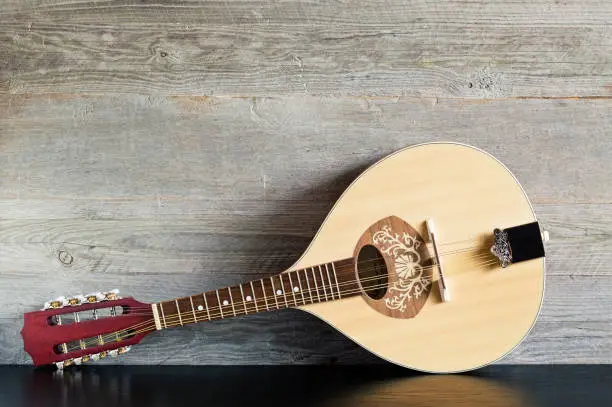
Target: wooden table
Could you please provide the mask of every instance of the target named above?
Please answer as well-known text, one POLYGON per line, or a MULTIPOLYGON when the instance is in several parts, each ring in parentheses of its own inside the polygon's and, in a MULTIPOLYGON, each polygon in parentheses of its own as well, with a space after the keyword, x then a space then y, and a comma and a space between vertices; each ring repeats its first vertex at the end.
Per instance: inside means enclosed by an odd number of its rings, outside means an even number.
MULTIPOLYGON (((532 334, 504 363, 612 363, 612 110, 612 2, 597 0, 464 1, 431 0, 317 1, 162 1, 0 0, 0 363, 30 363, 20 344, 21 314, 58 295, 116 288, 143 301, 156 301, 227 285, 284 269, 302 253, 339 194, 363 168, 398 148, 427 141, 450 140, 473 144, 496 155, 514 171, 532 199, 541 222, 551 233, 544 308, 532 334)), ((300 364, 372 362, 376 360, 319 321, 293 310, 164 332, 118 362, 150 364, 300 364)))
POLYGON ((338 366, 332 367, 310 366, 269 366, 265 367, 213 366, 90 366, 63 371, 62 376, 48 371, 35 370, 28 366, 0 366, 0 399, 5 407, 81 407, 85 405, 92 407, 138 407, 145 406, 166 407, 182 405, 222 406, 277 405, 332 407, 375 406, 460 407, 572 407, 579 406, 608 407, 612 402, 609 384, 612 379, 612 365, 535 366, 506 365, 489 367, 466 375, 420 375, 388 366, 338 366))

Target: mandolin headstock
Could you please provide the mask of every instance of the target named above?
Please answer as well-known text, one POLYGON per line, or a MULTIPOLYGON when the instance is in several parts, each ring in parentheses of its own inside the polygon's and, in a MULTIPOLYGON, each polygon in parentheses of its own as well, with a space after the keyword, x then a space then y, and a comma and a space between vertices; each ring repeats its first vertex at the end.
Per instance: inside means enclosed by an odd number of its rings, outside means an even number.
POLYGON ((24 325, 21 333, 26 351, 32 358, 35 365, 55 364, 59 369, 71 365, 104 358, 108 356, 117 356, 128 351, 131 345, 139 343, 145 335, 155 330, 150 304, 141 303, 131 298, 122 298, 118 296, 118 289, 107 292, 58 298, 45 303, 43 309, 24 314, 24 325))

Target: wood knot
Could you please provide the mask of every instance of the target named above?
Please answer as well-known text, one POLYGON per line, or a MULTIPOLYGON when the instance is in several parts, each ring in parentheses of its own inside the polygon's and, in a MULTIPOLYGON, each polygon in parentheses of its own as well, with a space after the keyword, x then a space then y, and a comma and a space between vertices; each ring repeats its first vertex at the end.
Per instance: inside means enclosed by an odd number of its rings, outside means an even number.
POLYGON ((58 253, 58 259, 62 264, 67 266, 72 264, 74 260, 73 256, 71 254, 64 250, 60 250, 58 253))

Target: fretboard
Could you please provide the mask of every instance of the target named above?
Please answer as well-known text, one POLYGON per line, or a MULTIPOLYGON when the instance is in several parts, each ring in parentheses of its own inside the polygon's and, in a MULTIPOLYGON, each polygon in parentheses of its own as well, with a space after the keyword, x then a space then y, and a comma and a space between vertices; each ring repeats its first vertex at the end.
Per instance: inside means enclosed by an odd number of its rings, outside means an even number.
POLYGON ((359 289, 354 270, 354 259, 350 258, 293 271, 289 271, 269 277, 262 278, 241 284, 154 304, 157 309, 160 328, 167 328, 200 322, 209 321, 250 314, 335 300, 358 294, 359 289))

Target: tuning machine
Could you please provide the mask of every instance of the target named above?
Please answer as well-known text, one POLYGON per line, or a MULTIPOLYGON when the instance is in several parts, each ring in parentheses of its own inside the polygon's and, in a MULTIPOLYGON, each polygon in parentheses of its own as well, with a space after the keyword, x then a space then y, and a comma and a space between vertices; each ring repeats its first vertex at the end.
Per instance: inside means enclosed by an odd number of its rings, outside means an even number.
POLYGON ((104 301, 110 301, 120 299, 118 289, 114 289, 106 292, 96 292, 84 295, 76 295, 69 297, 62 296, 44 303, 43 310, 53 309, 57 309, 69 306, 77 306, 88 303, 96 303, 104 301))
POLYGON ((118 296, 120 290, 114 289, 107 292, 96 292, 84 295, 85 302, 90 303, 95 303, 105 301, 116 300, 122 298, 118 296))
POLYGON ((49 301, 44 304, 43 310, 52 309, 58 309, 68 305, 68 302, 66 298, 67 297, 61 296, 57 298, 49 301))
POLYGON ((119 348, 107 351, 103 351, 95 354, 85 355, 81 357, 68 359, 60 362, 56 362, 55 365, 58 370, 62 370, 67 367, 75 365, 80 365, 91 361, 95 361, 109 357, 116 357, 126 353, 131 350, 131 346, 124 346, 119 348))

